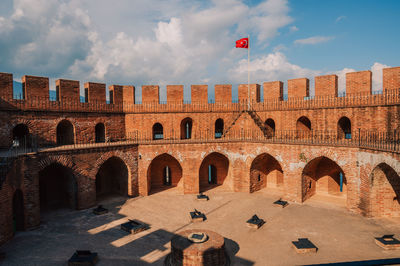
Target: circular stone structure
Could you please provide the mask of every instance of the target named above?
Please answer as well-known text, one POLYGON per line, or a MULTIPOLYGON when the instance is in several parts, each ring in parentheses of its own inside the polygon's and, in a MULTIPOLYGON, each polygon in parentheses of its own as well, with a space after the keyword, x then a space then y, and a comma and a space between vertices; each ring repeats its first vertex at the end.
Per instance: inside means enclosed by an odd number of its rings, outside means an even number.
POLYGON ((218 266, 229 265, 229 259, 225 252, 224 238, 220 235, 210 230, 196 229, 181 231, 171 239, 171 252, 167 257, 165 261, 165 265, 182 265, 191 266, 195 265, 214 266, 218 266), (202 239, 203 241, 198 242, 194 239, 202 234, 207 237, 202 239))

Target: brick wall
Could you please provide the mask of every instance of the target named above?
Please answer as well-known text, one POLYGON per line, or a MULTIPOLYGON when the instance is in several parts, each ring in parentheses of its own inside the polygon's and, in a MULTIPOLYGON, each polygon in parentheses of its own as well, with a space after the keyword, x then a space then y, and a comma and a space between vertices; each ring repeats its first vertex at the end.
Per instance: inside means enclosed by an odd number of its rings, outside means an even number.
POLYGON ((183 94, 184 89, 183 85, 167 85, 166 90, 167 88, 167 102, 170 103, 182 103, 184 99, 184 92, 183 94))
POLYGON ((283 98, 283 82, 279 81, 275 81, 273 82, 267 82, 263 83, 263 93, 264 101, 266 101, 274 99, 282 100, 283 98))
POLYGON ((337 75, 325 75, 323 76, 319 76, 315 77, 315 96, 338 96, 338 79, 337 75))
POLYGON ((84 88, 88 90, 88 97, 87 102, 92 103, 105 104, 106 102, 106 85, 102 83, 98 83, 88 82, 84 84, 84 88))
POLYGON ((240 84, 238 88, 238 100, 241 101, 246 101, 249 99, 253 102, 260 102, 260 85, 258 84, 250 84, 250 91, 248 88, 248 84, 240 84))
POLYGON ((22 76, 23 90, 25 86, 25 99, 31 99, 40 98, 44 100, 44 98, 48 98, 49 96, 49 79, 45 77, 29 76, 22 76))
POLYGON ((296 97, 308 97, 309 95, 309 79, 305 78, 297 78, 299 79, 294 79, 288 80, 288 96, 289 98, 296 97))
POLYGON ((383 89, 384 91, 389 90, 400 89, 400 67, 396 67, 392 68, 384 68, 383 71, 383 89))
POLYGON ((56 90, 58 86, 59 96, 59 101, 66 101, 67 105, 69 103, 75 103, 75 104, 80 102, 80 88, 79 81, 69 80, 64 79, 60 79, 56 81, 56 90))
POLYGON ((159 103, 159 86, 155 85, 146 85, 142 86, 142 103, 159 103))
POLYGON ((228 102, 228 103, 232 102, 232 85, 228 85, 224 84, 226 85, 215 85, 215 101, 216 103, 221 102, 228 102))
POLYGON ((371 94, 372 90, 372 72, 370 71, 359 71, 361 72, 356 72, 346 73, 346 94, 350 94, 361 93, 371 94))
POLYGON ((10 97, 13 93, 13 75, 8 73, 1 73, 0 71, 0 97, 2 96, 6 96, 10 97))
POLYGON ((194 103, 207 103, 208 101, 208 85, 192 85, 191 88, 191 102, 194 103))

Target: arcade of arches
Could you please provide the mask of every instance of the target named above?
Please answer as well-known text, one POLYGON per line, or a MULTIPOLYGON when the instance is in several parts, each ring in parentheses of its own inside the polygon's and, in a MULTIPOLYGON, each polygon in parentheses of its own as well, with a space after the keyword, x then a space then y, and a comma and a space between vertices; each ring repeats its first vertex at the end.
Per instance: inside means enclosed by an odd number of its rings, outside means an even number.
POLYGON ((60 208, 66 208, 77 209, 77 182, 72 170, 69 168, 58 163, 52 163, 39 172, 39 188, 40 206, 41 210, 50 210, 60 208))
POLYGON ((106 196, 115 195, 128 196, 128 188, 129 172, 127 167, 125 163, 120 158, 116 157, 111 157, 101 165, 97 173, 96 178, 96 198, 99 199, 106 196))
POLYGON ((342 169, 333 161, 331 159, 322 156, 314 159, 309 162, 308 163, 303 170, 302 177, 302 200, 304 201, 316 194, 327 196, 331 196, 340 197, 346 199, 347 193, 347 182, 342 169))
POLYGON ((257 156, 253 161, 251 165, 250 172, 250 192, 254 192, 266 187, 271 188, 281 188, 283 185, 283 172, 281 166, 277 160, 273 157, 266 153, 257 156))
POLYGON ((174 187, 181 187, 182 172, 182 168, 178 161, 172 156, 165 153, 160 155, 153 159, 148 169, 147 177, 147 181, 148 193, 156 192, 174 187))
POLYGON ((229 162, 228 158, 220 153, 214 152, 204 158, 201 164, 199 171, 199 188, 201 193, 215 187, 223 185, 225 180, 228 173, 229 166, 229 162))

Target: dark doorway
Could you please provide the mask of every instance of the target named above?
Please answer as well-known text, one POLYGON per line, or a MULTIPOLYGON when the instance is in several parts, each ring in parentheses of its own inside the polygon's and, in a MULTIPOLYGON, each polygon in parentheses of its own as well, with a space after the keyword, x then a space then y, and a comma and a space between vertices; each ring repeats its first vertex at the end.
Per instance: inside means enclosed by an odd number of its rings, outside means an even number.
POLYGON ((58 124, 57 129, 57 144, 60 145, 69 145, 74 144, 74 130, 73 126, 71 122, 67 120, 63 120, 58 124))
POLYGON ((40 204, 41 210, 52 210, 62 208, 67 208, 76 209, 77 205, 77 183, 74 175, 71 169, 62 165, 58 163, 53 163, 45 168, 39 172, 39 184, 40 204))
POLYGON ((103 123, 98 123, 95 127, 95 142, 98 143, 104 143, 105 141, 105 127, 103 123))
POLYGON ((216 120, 215 125, 215 138, 221 138, 223 134, 224 127, 224 123, 223 119, 220 118, 216 120))
POLYGON ((26 124, 17 124, 13 129, 13 133, 12 131, 13 136, 13 140, 19 141, 18 142, 19 147, 30 147, 29 130, 26 124))
POLYGON ((13 215, 14 231, 22 231, 25 229, 24 214, 24 203, 23 194, 21 190, 17 189, 14 194, 13 199, 13 215))
POLYGON ((164 179, 164 185, 169 186, 171 186, 172 182, 171 179, 172 181, 171 174, 171 170, 169 166, 166 166, 163 171, 164 176, 163 181, 164 179))
POLYGON ((182 120, 181 125, 181 139, 191 139, 192 133, 192 119, 190 118, 186 118, 182 120))
POLYGON ((217 184, 217 168, 213 165, 209 165, 208 168, 208 183, 211 184, 217 184))
POLYGON ((351 123, 350 119, 346 117, 343 117, 339 119, 338 124, 338 138, 341 139, 350 139, 352 138, 351 131, 351 123))
POLYGON ((125 163, 120 158, 116 157, 112 157, 102 164, 96 176, 96 195, 97 199, 104 197, 115 195, 128 196, 128 182, 129 174, 128 169, 125 163))
POLYGON ((275 134, 275 123, 273 119, 270 118, 265 121, 265 126, 267 130, 267 137, 270 138, 274 136, 275 134))

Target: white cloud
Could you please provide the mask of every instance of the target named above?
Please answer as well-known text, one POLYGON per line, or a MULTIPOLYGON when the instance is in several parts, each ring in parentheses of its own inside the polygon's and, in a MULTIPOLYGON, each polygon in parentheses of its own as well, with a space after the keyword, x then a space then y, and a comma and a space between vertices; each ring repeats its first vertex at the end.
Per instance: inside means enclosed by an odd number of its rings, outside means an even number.
POLYGON ((335 22, 337 23, 342 20, 346 19, 346 16, 340 16, 336 18, 335 22))
POLYGON ((313 45, 330 41, 331 40, 335 38, 332 36, 314 36, 312 37, 311 37, 303 39, 299 39, 294 41, 294 44, 306 45, 308 44, 313 45))
POLYGON ((298 27, 294 26, 291 26, 289 29, 290 33, 291 33, 295 32, 299 30, 298 27))

